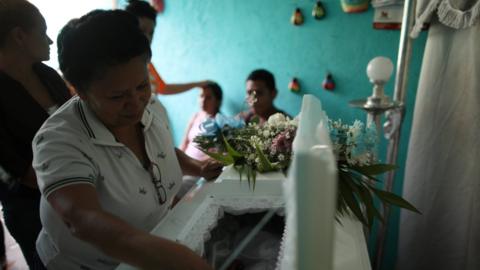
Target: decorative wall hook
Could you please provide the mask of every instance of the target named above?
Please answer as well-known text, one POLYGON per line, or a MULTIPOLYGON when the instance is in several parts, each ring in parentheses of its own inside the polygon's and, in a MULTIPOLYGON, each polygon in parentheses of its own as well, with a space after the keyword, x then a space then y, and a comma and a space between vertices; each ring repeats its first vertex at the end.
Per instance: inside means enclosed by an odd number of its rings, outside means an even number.
POLYGON ((302 13, 300 9, 301 8, 296 8, 294 12, 291 17, 291 23, 298 26, 299 25, 303 24, 304 20, 303 14, 302 13))
POLYGON ((290 82, 289 82, 288 86, 289 90, 291 90, 293 92, 298 92, 302 89, 300 89, 300 85, 297 78, 295 77, 294 76, 290 82))
POLYGON ((334 90, 335 88, 335 83, 331 74, 332 73, 327 73, 326 77, 323 82, 322 85, 325 90, 334 90))
POLYGON ((315 19, 319 20, 325 17, 326 13, 323 4, 320 2, 322 1, 317 1, 314 6, 312 11, 312 15, 315 19))

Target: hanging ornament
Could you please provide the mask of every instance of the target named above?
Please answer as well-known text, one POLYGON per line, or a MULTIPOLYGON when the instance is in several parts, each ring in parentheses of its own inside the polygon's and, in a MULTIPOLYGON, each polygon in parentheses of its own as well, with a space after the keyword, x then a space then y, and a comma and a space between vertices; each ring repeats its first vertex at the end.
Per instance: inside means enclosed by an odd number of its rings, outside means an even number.
POLYGON ((326 77, 323 82, 322 85, 325 90, 334 90, 335 88, 335 83, 331 74, 329 73, 327 73, 326 77))
POLYGON ((317 1, 314 6, 312 11, 312 15, 315 19, 319 20, 323 18, 326 14, 325 10, 321 1, 317 1))
POLYGON ((289 90, 291 90, 293 92, 299 92, 300 90, 300 85, 297 78, 293 77, 291 81, 289 82, 288 86, 289 90))
POLYGON ((296 8, 294 12, 291 17, 291 23, 298 26, 299 25, 303 24, 304 20, 303 14, 299 8, 296 8))
POLYGON ((369 6, 369 0, 341 0, 341 5, 344 12, 349 13, 357 13, 362 12, 367 10, 369 6))
POLYGON ((157 12, 158 13, 163 13, 165 7, 164 0, 153 0, 152 3, 152 4, 154 8, 157 12))

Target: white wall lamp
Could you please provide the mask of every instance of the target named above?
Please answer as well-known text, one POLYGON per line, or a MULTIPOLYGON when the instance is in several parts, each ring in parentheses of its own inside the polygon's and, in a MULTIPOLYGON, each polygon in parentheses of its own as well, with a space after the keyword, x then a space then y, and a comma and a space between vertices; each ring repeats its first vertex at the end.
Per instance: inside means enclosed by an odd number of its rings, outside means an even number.
MULTIPOLYGON (((412 38, 408 36, 413 26, 416 0, 405 0, 403 4, 403 14, 400 35, 399 50, 398 50, 394 91, 393 94, 393 101, 389 101, 388 97, 385 96, 383 86, 388 80, 393 70, 393 66, 390 60, 383 57, 378 57, 371 60, 367 67, 367 73, 371 82, 374 84, 373 95, 363 100, 355 100, 350 102, 351 106, 363 109, 367 112, 367 123, 375 123, 377 128, 377 134, 381 134, 380 118, 384 112, 386 116, 386 121, 384 125, 384 136, 388 140, 388 144, 385 163, 390 164, 396 164, 397 161, 401 130, 404 115, 406 110, 404 101, 406 96, 407 88, 409 67, 412 51, 412 38)), ((377 234, 375 255, 373 257, 373 262, 372 269, 376 270, 380 270, 382 267, 386 244, 387 236, 386 238, 390 215, 390 210, 388 206, 384 206, 383 213, 385 221, 379 228, 377 234)), ((390 192, 393 190, 393 185, 395 173, 391 171, 386 174, 384 181, 384 190, 390 192)))
POLYGON ((362 109, 367 112, 367 126, 374 124, 376 125, 378 137, 381 133, 381 122, 380 124, 381 116, 388 110, 394 109, 399 106, 398 102, 391 101, 389 97, 385 95, 384 87, 390 78, 393 71, 393 63, 388 57, 379 56, 374 58, 368 63, 366 71, 370 81, 373 85, 372 95, 364 99, 354 100, 350 102, 350 106, 362 109))

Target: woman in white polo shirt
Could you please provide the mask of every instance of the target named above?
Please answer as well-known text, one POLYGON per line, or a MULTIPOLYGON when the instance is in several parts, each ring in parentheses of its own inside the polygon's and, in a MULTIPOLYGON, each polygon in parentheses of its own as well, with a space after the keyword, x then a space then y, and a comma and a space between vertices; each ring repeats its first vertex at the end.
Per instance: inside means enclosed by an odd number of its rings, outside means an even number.
POLYGON ((59 37, 59 63, 65 77, 76 89, 78 96, 71 99, 46 121, 33 140, 34 159, 33 163, 42 195, 41 206, 41 218, 43 227, 37 242, 37 250, 44 265, 49 269, 114 269, 121 261, 143 269, 211 269, 202 259, 186 247, 148 233, 164 216, 181 184, 182 171, 177 159, 165 119, 154 110, 156 100, 151 98, 147 67, 151 54, 148 41, 140 30, 136 18, 123 11, 101 11, 97 10, 70 22, 62 31, 59 37))

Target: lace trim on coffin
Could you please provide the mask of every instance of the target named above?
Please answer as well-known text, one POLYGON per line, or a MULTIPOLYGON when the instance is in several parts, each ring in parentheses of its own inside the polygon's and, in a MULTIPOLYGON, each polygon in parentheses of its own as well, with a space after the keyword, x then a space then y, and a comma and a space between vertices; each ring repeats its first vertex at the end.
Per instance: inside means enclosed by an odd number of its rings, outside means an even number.
POLYGON ((240 215, 248 213, 256 213, 273 208, 279 208, 277 214, 284 215, 284 199, 280 196, 260 196, 258 197, 239 197, 219 198, 211 197, 205 200, 192 217, 189 222, 189 223, 179 235, 177 241, 187 246, 198 254, 203 255, 204 253, 204 243, 210 239, 210 231, 216 227, 219 221, 223 216, 225 212, 236 215, 240 215))

